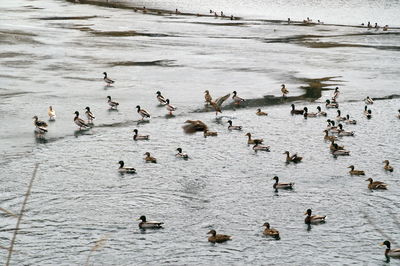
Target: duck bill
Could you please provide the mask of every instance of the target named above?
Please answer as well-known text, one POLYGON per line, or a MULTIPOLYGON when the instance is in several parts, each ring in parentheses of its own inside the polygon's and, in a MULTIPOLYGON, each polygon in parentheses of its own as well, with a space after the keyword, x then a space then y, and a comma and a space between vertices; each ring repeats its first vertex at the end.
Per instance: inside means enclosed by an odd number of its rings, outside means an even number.
POLYGON ((304 215, 307 215, 309 213, 305 212, 304 215))

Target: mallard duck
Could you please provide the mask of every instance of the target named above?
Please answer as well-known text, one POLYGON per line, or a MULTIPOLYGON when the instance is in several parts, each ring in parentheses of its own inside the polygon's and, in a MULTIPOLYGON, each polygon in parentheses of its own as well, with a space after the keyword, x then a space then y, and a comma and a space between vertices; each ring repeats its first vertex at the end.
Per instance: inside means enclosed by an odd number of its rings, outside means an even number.
POLYGON ((305 219, 305 223, 308 224, 314 224, 325 223, 326 216, 316 215, 310 215, 312 214, 312 210, 311 209, 307 209, 307 210, 304 214, 308 216, 305 219))
POLYGON ((390 257, 399 258, 400 256, 400 248, 395 249, 391 249, 391 245, 390 241, 387 241, 387 240, 380 244, 381 246, 386 245, 385 255, 386 257, 390 257))
POLYGON ((163 222, 153 221, 147 221, 146 216, 141 216, 138 220, 138 221, 141 220, 141 222, 139 224, 139 228, 144 229, 158 229, 162 228, 163 222))
POLYGON ((380 181, 373 181, 373 179, 371 178, 369 178, 365 181, 369 181, 368 188, 371 190, 386 190, 388 185, 380 181))
POLYGON ((324 139, 330 141, 338 140, 337 139, 337 137, 335 136, 330 136, 328 135, 329 131, 327 130, 322 131, 326 133, 325 134, 324 139))
POLYGON ((364 100, 365 104, 372 104, 375 102, 371 99, 373 98, 370 98, 368 95, 364 100))
POLYGON ((293 104, 291 104, 291 109, 292 107, 291 114, 294 115, 303 115, 304 111, 304 110, 295 109, 295 105, 293 104))
POLYGON ((137 141, 138 140, 149 140, 149 135, 138 135, 138 131, 139 130, 135 129, 132 131, 135 133, 133 137, 133 140, 137 141))
POLYGON ((152 117, 150 115, 146 110, 142 109, 141 108, 139 105, 136 106, 138 114, 140 114, 142 118, 143 121, 145 119, 143 118, 148 118, 152 117))
POLYGON ((352 169, 349 171, 350 175, 365 175, 365 172, 361 170, 354 170, 355 166, 354 168, 354 165, 350 165, 348 168, 352 169))
POLYGON ((298 157, 297 153, 291 156, 290 155, 289 151, 286 151, 282 154, 286 154, 286 161, 287 163, 294 162, 292 163, 297 163, 302 162, 300 161, 304 158, 299 156, 298 157))
POLYGON ((256 115, 261 116, 266 116, 269 114, 266 112, 261 111, 261 109, 257 109, 256 115))
POLYGON ((235 91, 233 91, 233 95, 232 98, 234 102, 236 105, 240 105, 240 103, 245 101, 244 99, 238 96, 237 97, 237 92, 235 91))
POLYGON ((340 92, 338 87, 336 87, 333 94, 332 99, 332 100, 336 102, 336 101, 339 96, 340 92))
POLYGON ((339 121, 345 121, 346 119, 346 117, 342 117, 341 115, 341 111, 339 110, 337 110, 337 114, 339 115, 336 116, 336 120, 339 121))
POLYGON ((218 136, 218 133, 216 132, 208 131, 207 129, 205 130, 204 131, 204 136, 205 138, 209 136, 218 136))
MULTIPOLYGON (((332 155, 337 156, 346 156, 350 155, 350 151, 349 151, 342 149, 337 149, 333 151, 332 150, 332 155)), ((335 145, 339 147, 337 144, 333 144, 335 145)))
POLYGON ((322 111, 320 106, 317 106, 317 110, 318 110, 317 114, 320 116, 327 116, 327 113, 323 111, 322 111))
POLYGON ((335 121, 328 119, 327 121, 328 125, 327 123, 327 127, 326 129, 331 132, 334 133, 338 133, 338 128, 339 127, 335 126, 335 121))
POLYGON ((276 238, 277 238, 281 237, 279 235, 279 231, 273 228, 270 228, 270 224, 267 222, 266 222, 262 225, 265 227, 266 227, 263 232, 264 235, 269 236, 276 238))
POLYGON ((145 159, 145 162, 156 163, 157 163, 157 162, 156 158, 152 157, 149 152, 145 152, 147 153, 143 154, 147 156, 143 159, 145 159))
POLYGON ((340 105, 336 102, 332 101, 332 102, 328 99, 324 102, 326 102, 325 106, 327 107, 325 108, 338 108, 339 106, 340 105))
POLYGON ((167 103, 166 104, 166 99, 162 96, 160 91, 157 91, 156 94, 157 96, 156 97, 160 104, 162 105, 166 105, 167 103))
POLYGON ((261 145, 257 143, 253 146, 253 148, 252 149, 257 152, 258 151, 265 151, 269 152, 270 150, 270 146, 267 146, 261 145))
POLYGON ((230 120, 228 120, 229 126, 228 125, 228 130, 242 130, 242 126, 234 126, 232 125, 232 121, 230 120))
POLYGON ((108 77, 106 72, 103 72, 104 76, 103 80, 106 82, 107 86, 109 86, 115 82, 115 81, 109 78, 108 77))
POLYGON ((183 128, 186 134, 192 134, 199 131, 204 131, 208 129, 208 126, 203 122, 199 120, 186 120, 184 125, 183 128))
POLYGON ((181 148, 179 148, 175 149, 179 152, 175 155, 175 157, 180 158, 187 159, 189 158, 188 154, 184 153, 183 153, 181 148))
POLYGON ((173 115, 172 113, 174 110, 175 112, 177 108, 174 106, 170 104, 170 100, 168 99, 166 99, 166 108, 169 112, 169 115, 173 116, 171 115, 173 115))
POLYGON ((368 107, 366 104, 364 107, 364 111, 363 112, 366 117, 368 114, 368 107))
POLYGON ((212 243, 220 243, 225 242, 229 240, 231 240, 231 236, 227 235, 219 234, 217 234, 215 230, 211 230, 206 234, 212 234, 210 235, 212 236, 208 237, 208 241, 212 243))
POLYGON ((212 98, 208 90, 207 90, 203 93, 205 93, 204 98, 205 98, 205 102, 208 104, 211 104, 212 100, 212 98))
POLYGON ((90 128, 90 127, 83 119, 79 118, 79 113, 80 112, 76 111, 75 111, 74 115, 75 113, 74 121, 77 126, 79 126, 80 131, 83 127, 85 129, 90 128))
POLYGON ((33 119, 34 119, 35 131, 36 132, 40 134, 43 134, 49 131, 47 129, 48 125, 46 122, 39 120, 37 116, 34 116, 33 119))
POLYGON ((90 107, 86 107, 85 110, 86 110, 85 113, 88 120, 88 123, 93 123, 93 121, 95 118, 95 117, 92 112, 91 113, 90 107))
POLYGON ((355 120, 351 120, 349 114, 348 115, 347 113, 346 118, 344 122, 347 124, 357 124, 357 121, 355 120))
POLYGON ((118 169, 119 172, 122 173, 136 173, 136 169, 131 167, 132 168, 124 167, 124 160, 123 162, 122 160, 118 162, 120 166, 118 169))
POLYGON ((246 143, 251 144, 261 144, 263 141, 263 139, 252 139, 251 137, 251 133, 247 133, 247 134, 244 135, 247 136, 248 136, 248 142, 246 143))
POLYGON ((339 127, 338 132, 338 136, 354 136, 354 131, 346 131, 343 129, 343 125, 341 124, 339 124, 338 127, 339 127))
POLYGON ((384 160, 383 163, 385 164, 384 166, 384 170, 386 171, 393 172, 394 169, 393 168, 390 164, 389 166, 389 162, 388 160, 384 160))
POLYGON ((274 176, 273 179, 274 181, 275 179, 275 183, 273 184, 273 188, 276 189, 293 189, 294 183, 279 183, 279 178, 278 176, 274 176))
POLYGON ((340 150, 344 150, 344 146, 341 146, 337 145, 334 141, 336 140, 331 140, 330 149, 332 151, 340 150))
POLYGON ((56 117, 56 113, 52 106, 49 106, 48 113, 49 119, 50 121, 54 121, 56 117))
POLYGON ((117 109, 119 104, 118 102, 114 101, 111 100, 111 96, 107 96, 108 102, 109 105, 111 109, 117 109))
POLYGON ((366 119, 371 119, 372 117, 372 112, 369 108, 367 111, 366 117, 368 118, 366 119))
POLYGON ((226 95, 218 98, 214 101, 211 101, 210 103, 212 107, 213 107, 216 112, 216 115, 218 115, 218 113, 222 113, 221 107, 224 101, 225 101, 230 97, 230 93, 226 95))
POLYGON ((285 84, 282 84, 281 87, 282 97, 286 97, 286 96, 289 92, 287 88, 286 89, 285 84))
POLYGON ((316 113, 310 113, 308 112, 308 108, 306 107, 304 107, 304 115, 303 113, 304 118, 309 118, 309 117, 311 118, 316 117, 319 115, 316 113))

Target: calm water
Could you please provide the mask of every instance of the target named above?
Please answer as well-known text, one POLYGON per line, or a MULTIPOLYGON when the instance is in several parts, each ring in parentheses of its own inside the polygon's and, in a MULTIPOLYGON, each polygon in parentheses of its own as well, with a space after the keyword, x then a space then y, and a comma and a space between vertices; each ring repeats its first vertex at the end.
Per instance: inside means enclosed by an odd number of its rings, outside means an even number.
MULTIPOLYGON (((305 6, 294 0, 290 2, 275 1, 266 12, 263 1, 252 1, 244 6, 223 1, 216 5, 184 1, 168 2, 147 1, 136 4, 172 10, 176 7, 195 13, 207 13, 209 8, 225 10, 244 19, 232 21, 207 17, 164 15, 147 15, 129 10, 57 1, 3 1, 0 5, 0 92, 1 140, 0 207, 18 213, 35 163, 41 163, 16 243, 12 265, 83 265, 97 239, 106 238, 105 246, 91 254, 90 265, 219 264, 319 265, 323 264, 396 265, 399 261, 386 262, 380 242, 389 238, 395 248, 400 246, 399 184, 399 166, 400 120, 395 117, 400 106, 399 71, 400 29, 392 29, 386 32, 351 26, 367 21, 400 26, 397 1, 368 2, 344 1, 340 6, 324 0, 305 6), (352 152, 350 157, 333 158, 322 136, 326 118, 307 119, 289 116, 290 105, 293 101, 300 108, 306 105, 312 111, 331 95, 335 86, 341 87, 340 104, 343 115, 349 113, 359 124, 345 128, 356 132, 355 137, 345 137, 338 142, 352 152), (203 93, 207 88, 215 98, 236 90, 247 100, 247 107, 234 110, 229 102, 220 119, 216 120, 213 112, 204 112, 203 93), (219 137, 203 139, 203 134, 185 135, 181 127, 187 119, 202 120, 219 133, 219 137), (57 121, 51 123, 45 140, 34 139, 32 115, 46 121, 48 105, 53 105, 57 113, 57 121), (74 110, 84 113, 85 106, 90 106, 96 117, 94 129, 81 133, 73 122, 74 110), (141 215, 166 222, 163 230, 141 232, 135 220, 141 215), (264 19, 286 19, 289 15, 299 21, 308 16, 338 25, 289 25, 264 19), (303 212, 308 208, 328 216, 327 223, 306 229, 303 212), (174 118, 166 119, 166 109, 157 105, 154 93, 160 89, 178 109, 174 118), (246 143, 246 132, 263 138, 272 151, 255 153, 246 143), (210 245, 206 233, 211 229, 234 236, 233 240, 226 244, 210 245), (282 233, 280 242, 263 237, 261 225, 267 220, 282 233), (389 190, 382 192, 369 192, 365 180, 369 177, 389 183, 389 190), (294 190, 275 193, 272 187, 274 174, 284 182, 296 182, 294 190), (363 97, 380 98, 371 106, 373 117, 370 121, 363 117, 363 97), (304 162, 297 165, 285 165, 285 149, 304 156, 304 162), (153 115, 150 123, 139 124, 135 106, 139 104, 153 115), (138 174, 121 176, 116 170, 120 159, 137 169, 138 174), (148 142, 132 142, 133 128, 152 136, 148 142), (110 95, 121 104, 118 112, 108 112, 106 95, 110 95), (347 173, 349 164, 366 171, 366 177, 352 177, 347 173), (192 157, 187 162, 173 157, 178 146, 192 157), (229 132, 226 125, 229 118, 245 129, 241 132, 229 132), (147 150, 158 159, 159 164, 145 164, 142 157, 147 150), (101 74, 104 70, 116 81, 115 86, 105 87, 101 74), (279 98, 282 82, 291 90, 286 101, 279 98), (382 162, 386 158, 395 168, 394 173, 384 173, 382 162), (268 117, 258 117, 254 114, 257 106, 270 113, 268 117), (283 14, 281 10, 297 3, 300 7, 283 14), (343 12, 337 20, 334 12, 343 12)), ((0 246, 8 246, 16 220, 0 213, 0 246)), ((0 261, 5 261, 7 253, 0 249, 0 261)), ((336 111, 328 110, 329 117, 336 117, 336 111)))

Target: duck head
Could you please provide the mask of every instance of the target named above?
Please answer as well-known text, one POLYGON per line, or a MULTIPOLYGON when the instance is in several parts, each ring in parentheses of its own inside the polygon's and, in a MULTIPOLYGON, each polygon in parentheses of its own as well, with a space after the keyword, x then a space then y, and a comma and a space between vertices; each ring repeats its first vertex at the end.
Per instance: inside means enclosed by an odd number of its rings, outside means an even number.
POLYGON ((155 93, 159 96, 162 94, 160 93, 162 92, 158 91, 155 93))
POLYGON ((353 172, 354 168, 354 165, 350 165, 350 166, 346 168, 350 168, 353 172))
POLYGON ((278 176, 274 176, 273 179, 274 180, 277 182, 279 182, 279 177, 278 176))
POLYGON ((77 111, 76 111, 73 113, 77 116, 79 116, 79 112, 77 111))
POLYGON ((231 127, 232 125, 232 121, 230 120, 226 121, 228 122, 231 127))
POLYGON ((312 212, 312 210, 311 209, 307 209, 307 211, 303 214, 310 216, 311 216, 312 212))
POLYGON ((166 103, 169 104, 170 102, 170 100, 168 99, 166 99, 166 103))
POLYGON ((85 109, 90 112, 90 107, 86 107, 85 109))
POLYGON ((341 131, 343 128, 342 124, 339 124, 338 126, 341 131))
POLYGON ((292 110, 296 109, 295 108, 295 105, 293 104, 291 104, 292 110))
POLYGON ((347 120, 351 119, 350 118, 349 114, 347 114, 346 117, 347 120))
POLYGON ((211 230, 206 234, 212 234, 210 235, 215 236, 216 235, 216 231, 215 230, 211 230))
POLYGON ((105 72, 103 72, 104 77, 106 78, 107 77, 107 73, 105 72))
POLYGON ((303 109, 306 114, 308 112, 308 108, 306 107, 303 108, 303 109))
MULTIPOLYGON (((259 108, 258 107, 257 112, 261 112, 261 109, 259 108)), ((400 110, 399 111, 400 113, 400 110)))
POLYGON ((235 91, 233 91, 233 96, 236 96, 237 92, 235 91))
POLYGON ((140 106, 138 104, 136 107, 138 110, 139 112, 140 110, 140 106))
POLYGON ((147 155, 145 156, 150 157, 150 153, 148 152, 147 152, 143 155, 147 155))
POLYGON ((321 111, 321 107, 319 106, 317 106, 317 109, 320 113, 321 111))
POLYGON ((270 228, 270 224, 267 222, 266 222, 262 225, 265 226, 268 230, 270 228))
POLYGON ((52 108, 52 106, 49 106, 50 111, 54 110, 52 108))
POLYGON ((385 241, 379 245, 381 245, 381 246, 385 245, 389 251, 391 249, 391 245, 390 241, 386 241, 388 240, 385 241))
POLYGON ((38 118, 36 115, 32 117, 35 121, 39 119, 38 118))
POLYGON ((364 111, 367 111, 367 107, 368 108, 365 104, 364 111))
POLYGON ((328 104, 330 104, 330 100, 328 98, 325 102, 328 104))
POLYGON ((244 135, 247 136, 250 138, 251 137, 251 133, 247 133, 247 134, 244 135))
POLYGON ((339 110, 337 110, 338 116, 341 116, 341 111, 339 110))
POLYGON ((182 149, 180 148, 175 149, 180 153, 182 153, 182 149))
POLYGON ((137 131, 139 130, 135 129, 132 131, 136 134, 139 132, 137 131))
POLYGON ((119 161, 118 163, 120 166, 120 168, 123 168, 124 164, 124 161, 120 160, 122 161, 119 161))
POLYGON ((141 218, 137 219, 143 221, 141 222, 146 222, 146 216, 143 215, 139 217, 141 218))
POLYGON ((373 179, 372 178, 368 178, 368 179, 364 181, 369 181, 371 184, 373 181, 373 179))
POLYGON ((204 93, 206 94, 209 94, 209 91, 207 90, 206 89, 204 93))
POLYGON ((107 96, 107 98, 110 102, 111 100, 111 96, 107 96))

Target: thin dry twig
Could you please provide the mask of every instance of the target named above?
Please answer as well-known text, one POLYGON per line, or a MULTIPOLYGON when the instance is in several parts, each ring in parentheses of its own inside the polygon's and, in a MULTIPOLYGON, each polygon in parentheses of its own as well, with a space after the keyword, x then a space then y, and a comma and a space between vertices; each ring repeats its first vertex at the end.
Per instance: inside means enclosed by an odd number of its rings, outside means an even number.
POLYGON ((89 264, 89 260, 92 254, 92 252, 96 251, 100 249, 104 246, 106 242, 108 237, 106 236, 105 236, 100 239, 96 241, 95 240, 95 245, 91 248, 86 261, 85 266, 88 266, 89 264))
POLYGON ((12 212, 0 207, 0 211, 1 211, 11 216, 18 217, 18 215, 17 215, 12 212))

